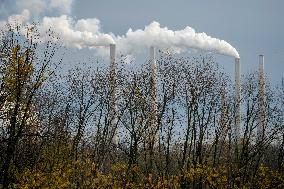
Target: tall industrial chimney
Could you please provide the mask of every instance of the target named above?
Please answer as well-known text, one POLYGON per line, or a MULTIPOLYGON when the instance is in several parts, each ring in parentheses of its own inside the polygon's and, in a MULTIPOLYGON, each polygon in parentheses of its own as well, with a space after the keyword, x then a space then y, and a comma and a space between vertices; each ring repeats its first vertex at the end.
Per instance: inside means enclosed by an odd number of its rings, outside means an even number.
POLYGON ((113 141, 116 145, 118 141, 117 130, 116 126, 117 124, 117 115, 116 96, 116 92, 117 82, 116 71, 117 67, 116 60, 116 45, 114 44, 110 44, 110 88, 111 92, 110 101, 110 123, 111 127, 110 129, 111 131, 111 135, 113 135, 113 141))
POLYGON ((155 59, 155 47, 151 46, 153 47, 150 47, 150 62, 151 70, 150 87, 151 105, 151 129, 155 129, 156 128, 157 120, 157 67, 155 59))
POLYGON ((265 101, 265 82, 264 65, 264 55, 259 55, 259 90, 258 107, 258 121, 257 132, 257 136, 258 140, 261 140, 264 135, 265 122, 266 118, 265 101))
POLYGON ((236 89, 235 89, 236 94, 235 98, 236 106, 235 113, 236 111, 235 118, 235 127, 233 132, 235 140, 238 141, 240 132, 241 122, 241 85, 240 81, 241 75, 241 69, 240 60, 239 58, 235 58, 235 85, 236 89))

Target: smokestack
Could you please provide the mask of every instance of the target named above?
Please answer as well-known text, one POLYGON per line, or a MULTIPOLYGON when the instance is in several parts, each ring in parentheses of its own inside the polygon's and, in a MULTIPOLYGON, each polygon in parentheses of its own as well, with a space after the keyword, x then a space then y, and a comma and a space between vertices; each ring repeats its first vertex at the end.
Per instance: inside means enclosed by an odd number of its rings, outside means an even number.
POLYGON ((150 47, 150 59, 151 73, 150 84, 151 106, 151 129, 155 129, 156 128, 157 120, 157 67, 155 59, 155 47, 151 46, 153 47, 150 47))
POLYGON ((235 98, 236 106, 235 122, 234 135, 235 140, 238 141, 240 132, 241 120, 241 83, 240 85, 241 69, 240 60, 239 58, 235 58, 235 85, 236 89, 235 89, 236 94, 235 98))
POLYGON ((114 44, 110 44, 110 83, 111 96, 110 99, 110 113, 111 133, 113 136, 113 141, 116 145, 118 141, 118 139, 116 129, 117 119, 117 115, 116 96, 116 87, 117 83, 116 79, 116 72, 117 66, 115 58, 116 58, 116 45, 114 44))
POLYGON ((116 45, 114 44, 110 44, 110 58, 111 72, 114 72, 111 74, 115 74, 113 75, 114 77, 116 73, 115 73, 116 69, 115 56, 116 58, 116 45))
POLYGON ((259 55, 259 97, 258 108, 259 110, 258 117, 259 115, 258 120, 257 134, 258 140, 261 140, 264 135, 265 119, 265 83, 264 66, 264 55, 259 55))

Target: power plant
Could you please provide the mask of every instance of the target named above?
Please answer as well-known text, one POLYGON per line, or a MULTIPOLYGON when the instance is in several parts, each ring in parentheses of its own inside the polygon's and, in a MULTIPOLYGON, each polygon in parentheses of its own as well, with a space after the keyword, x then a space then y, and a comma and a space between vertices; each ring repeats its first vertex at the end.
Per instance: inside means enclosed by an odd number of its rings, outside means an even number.
MULTIPOLYGON (((155 128, 157 121, 157 67, 155 58, 155 48, 162 48, 166 46, 175 48, 178 44, 171 44, 176 40, 185 37, 177 32, 174 36, 167 36, 167 31, 172 31, 165 28, 160 28, 159 23, 153 23, 149 26, 145 27, 144 31, 139 31, 139 35, 136 36, 136 31, 133 31, 131 37, 132 41, 130 45, 129 43, 127 34, 124 38, 119 38, 119 40, 114 40, 117 44, 121 53, 130 53, 131 55, 130 49, 134 50, 138 48, 144 48, 145 42, 141 39, 137 40, 136 37, 139 37, 147 39, 153 39, 152 34, 147 31, 156 29, 157 33, 162 33, 163 39, 155 38, 150 46, 150 93, 151 113, 150 122, 151 128, 155 128), (159 44, 159 40, 166 41, 166 43, 162 45, 159 44), (135 48, 137 42, 141 42, 141 44, 137 44, 135 48), (164 39, 168 38, 168 40, 164 39)), ((199 48, 208 51, 213 51, 217 53, 234 57, 235 63, 235 116, 234 125, 232 128, 232 135, 235 141, 238 142, 241 130, 241 82, 241 66, 239 54, 229 43, 219 43, 218 39, 207 36, 198 37, 200 33, 195 33, 196 39, 202 44, 211 44, 203 42, 207 40, 219 45, 215 46, 198 46, 198 45, 186 40, 180 45, 189 48, 199 48)), ((116 115, 117 117, 116 96, 116 68, 117 66, 115 58, 117 49, 115 44, 110 44, 110 68, 111 74, 110 78, 111 88, 111 126, 115 129, 117 122, 116 115)), ((260 54, 259 83, 259 94, 260 96, 258 104, 259 110, 260 112, 258 120, 257 135, 261 137, 265 123, 265 93, 264 70, 264 56, 260 54)), ((189 35, 191 31, 188 28, 184 30, 189 35)), ((195 39, 195 36, 190 38, 195 39)))
MULTIPOLYGON (((150 50, 150 99, 151 106, 150 125, 151 129, 156 128, 157 122, 157 69, 156 60, 155 47, 151 45, 150 50)), ((235 58, 235 123, 232 129, 233 139, 234 137, 235 142, 238 142, 240 136, 241 124, 241 67, 240 58, 235 58)), ((264 56, 259 54, 259 94, 258 109, 259 113, 257 131, 257 138, 261 139, 263 136, 265 125, 265 113, 266 115, 265 106, 265 85, 264 62, 264 56)), ((117 65, 116 60, 116 44, 110 44, 110 69, 111 77, 110 75, 111 93, 111 105, 110 109, 111 119, 111 125, 114 132, 116 132, 117 119, 116 92, 117 89, 116 74, 117 65)), ((114 142, 117 143, 118 139, 116 133, 114 133, 114 142)))

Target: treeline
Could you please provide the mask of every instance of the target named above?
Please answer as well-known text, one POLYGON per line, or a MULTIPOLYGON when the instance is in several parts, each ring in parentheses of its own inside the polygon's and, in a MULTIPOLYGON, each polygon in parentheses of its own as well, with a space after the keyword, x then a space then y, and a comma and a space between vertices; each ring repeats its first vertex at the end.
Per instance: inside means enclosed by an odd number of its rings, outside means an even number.
POLYGON ((240 135, 235 137, 235 93, 234 84, 218 65, 212 57, 204 55, 191 58, 181 57, 159 52, 160 57, 157 61, 157 113, 153 115, 152 83, 149 62, 136 69, 127 69, 122 56, 117 62, 118 66, 115 83, 113 73, 106 68, 84 69, 76 68, 63 75, 58 75, 56 71, 61 61, 55 58, 59 48, 58 38, 49 30, 43 39, 35 27, 9 27, 1 32, 0 45, 0 155, 0 188, 209 188, 284 188, 284 182, 284 85, 272 86, 266 82, 265 114, 260 114, 259 75, 256 71, 242 77, 242 117, 240 135), (260 125, 264 128, 260 138, 257 129, 260 125), (262 120, 259 115, 266 115, 262 120))

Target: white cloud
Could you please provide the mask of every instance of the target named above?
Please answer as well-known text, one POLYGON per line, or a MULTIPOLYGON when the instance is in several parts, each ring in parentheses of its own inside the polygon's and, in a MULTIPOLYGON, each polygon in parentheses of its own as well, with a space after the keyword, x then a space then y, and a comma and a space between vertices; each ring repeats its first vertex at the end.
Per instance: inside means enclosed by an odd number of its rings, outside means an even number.
POLYGON ((30 18, 30 12, 26 9, 25 9, 20 13, 22 14, 15 14, 8 17, 7 20, 3 20, 1 21, 0 19, 0 27, 1 29, 5 29, 5 26, 8 22, 11 26, 16 25, 22 25, 28 22, 30 18))
POLYGON ((39 19, 44 16, 47 15, 56 15, 69 14, 71 13, 73 0, 6 0, 2 1, 0 0, 1 1, 0 6, 0 16, 2 17, 6 16, 7 17, 13 14, 18 14, 24 10, 29 10, 32 18, 39 19))
POLYGON ((55 9, 59 10, 64 13, 70 13, 71 11, 73 0, 51 0, 50 3, 50 7, 51 9, 55 9))
POLYGON ((41 0, 17 0, 16 2, 16 6, 19 11, 24 10, 28 10, 33 13, 31 14, 38 16, 36 15, 40 15, 46 11, 47 9, 47 5, 48 7, 47 1, 41 0))
MULTIPOLYGON (((146 50, 151 46, 155 46, 159 48, 171 48, 177 52, 187 51, 189 49, 196 49, 204 51, 213 52, 234 57, 239 57, 239 55, 235 48, 231 46, 228 42, 210 36, 205 33, 198 33, 192 28, 188 26, 181 30, 174 31, 169 29, 166 27, 161 27, 160 23, 154 21, 143 29, 134 30, 130 29, 122 36, 116 36, 112 34, 106 34, 101 31, 100 21, 98 19, 94 18, 75 20, 70 16, 65 15, 64 13, 70 13, 73 0, 16 0, 16 5, 21 12, 21 14, 12 15, 7 19, 10 23, 15 22, 21 24, 30 22, 30 17, 34 17, 36 15, 40 16, 39 25, 39 29, 43 32, 50 29, 59 34, 61 39, 66 46, 80 48, 92 48, 116 43, 118 52, 125 55, 132 54, 136 54, 146 50), (42 17, 44 14, 53 11, 58 11, 61 16, 50 17, 46 16, 42 17)), ((107 49, 100 48, 98 52, 102 54, 107 54, 107 49)), ((5 22, 0 22, 0 26, 5 24, 5 22)))

